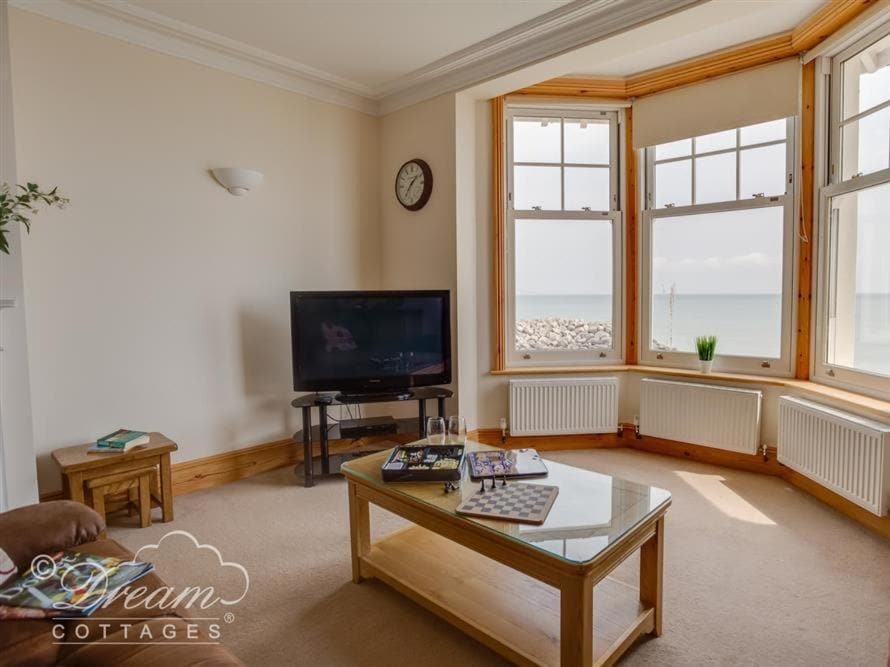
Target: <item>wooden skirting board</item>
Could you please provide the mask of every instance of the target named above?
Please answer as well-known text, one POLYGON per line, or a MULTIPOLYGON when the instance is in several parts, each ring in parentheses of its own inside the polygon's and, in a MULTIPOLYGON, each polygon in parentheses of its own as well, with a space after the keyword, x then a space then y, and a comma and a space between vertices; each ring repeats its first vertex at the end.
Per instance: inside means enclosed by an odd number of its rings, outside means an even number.
POLYGON ((177 463, 172 466, 174 495, 179 495, 224 484, 253 476, 257 474, 289 465, 295 465, 298 460, 302 460, 302 448, 295 445, 291 439, 285 439, 207 457, 177 463))
MULTIPOLYGON (((290 439, 286 439, 180 463, 172 465, 174 495, 180 495, 250 477, 263 472, 287 466, 294 466, 303 462, 303 450, 302 443, 296 444, 290 439)), ((386 434, 388 435, 354 439, 338 439, 329 441, 329 450, 331 454, 341 454, 361 450, 379 441, 398 442, 409 442, 416 437, 410 434, 386 434)), ((314 452, 320 455, 319 442, 314 443, 314 452)))
MULTIPOLYGON (((572 450, 604 448, 626 448, 778 477, 806 492, 884 537, 890 538, 890 517, 878 517, 810 479, 780 464, 774 447, 768 447, 766 456, 743 454, 709 447, 645 436, 636 438, 633 425, 623 424, 621 433, 545 436, 507 436, 503 443, 500 428, 475 429, 467 434, 469 438, 488 445, 513 448, 532 447, 542 451, 572 450)), ((172 468, 174 495, 180 495, 229 483, 282 467, 295 465, 303 461, 302 447, 288 438, 268 443, 174 464, 172 468)), ((334 440, 330 442, 331 453, 342 453, 362 449, 373 443, 373 439, 364 438, 356 440, 334 440)), ((63 495, 58 491, 40 495, 42 502, 60 499, 63 495)), ((399 438, 391 435, 381 437, 390 440, 399 438)))
POLYGON ((501 429, 493 429, 480 429, 475 440, 483 444, 500 447, 517 448, 528 447, 544 451, 626 447, 630 444, 624 438, 614 434, 555 435, 549 436, 518 436, 508 435, 503 443, 501 429))
MULTIPOLYGON (((213 487, 248 478, 261 473, 287 466, 295 466, 303 461, 302 443, 296 444, 289 438, 172 464, 173 491, 175 496, 213 487)), ((340 454, 365 448, 381 439, 393 442, 411 441, 413 436, 388 434, 371 438, 330 440, 329 445, 330 454, 340 454)), ((40 495, 41 502, 62 499, 62 491, 52 491, 40 495)), ((314 442, 314 452, 319 453, 319 443, 314 442)))
POLYGON ((635 434, 633 425, 623 424, 621 433, 548 436, 514 436, 508 435, 505 444, 501 445, 501 433, 499 429, 480 429, 478 440, 484 444, 513 448, 524 447, 532 447, 542 451, 605 448, 629 448, 711 464, 780 476, 782 467, 778 464, 775 448, 768 448, 766 461, 763 456, 737 453, 714 448, 646 436, 638 438, 635 434))

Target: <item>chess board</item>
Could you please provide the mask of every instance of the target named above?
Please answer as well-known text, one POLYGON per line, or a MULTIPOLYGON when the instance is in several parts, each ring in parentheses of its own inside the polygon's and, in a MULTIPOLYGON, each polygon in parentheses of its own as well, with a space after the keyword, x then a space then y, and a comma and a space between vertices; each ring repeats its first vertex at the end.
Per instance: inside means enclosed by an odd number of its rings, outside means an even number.
POLYGON ((558 494, 559 487, 517 482, 512 482, 504 486, 497 484, 494 489, 486 487, 485 491, 477 490, 475 494, 456 508, 456 512, 463 515, 533 524, 540 524, 544 522, 558 494))

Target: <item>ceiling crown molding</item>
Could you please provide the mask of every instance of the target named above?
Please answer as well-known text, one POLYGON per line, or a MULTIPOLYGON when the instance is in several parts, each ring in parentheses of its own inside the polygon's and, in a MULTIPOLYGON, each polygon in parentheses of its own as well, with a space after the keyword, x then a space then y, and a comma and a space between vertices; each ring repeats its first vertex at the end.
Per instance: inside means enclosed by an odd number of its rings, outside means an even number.
POLYGON ((382 115, 447 92, 454 92, 548 59, 701 3, 707 0, 577 0, 443 58, 385 85, 378 93, 382 115))
POLYGON ((160 52, 272 85, 317 99, 375 115, 378 109, 372 89, 314 68, 125 2, 105 0, 9 0, 9 5, 160 52))
POLYGON ((8 0, 11 6, 48 17, 150 49, 370 114, 385 114, 445 93, 454 92, 561 54, 700 3, 704 0, 577 0, 445 57, 377 88, 366 86, 120 0, 8 0))

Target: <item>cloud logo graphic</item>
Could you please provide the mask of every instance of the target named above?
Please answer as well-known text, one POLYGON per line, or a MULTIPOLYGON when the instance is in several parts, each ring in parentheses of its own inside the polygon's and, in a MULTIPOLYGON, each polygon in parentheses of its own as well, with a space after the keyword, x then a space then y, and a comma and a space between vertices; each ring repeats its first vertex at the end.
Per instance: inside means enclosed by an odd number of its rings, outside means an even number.
POLYGON ((235 562, 225 561, 221 553, 215 546, 208 544, 201 544, 190 532, 182 530, 175 530, 167 533, 160 538, 157 543, 142 546, 135 554, 132 562, 135 562, 143 551, 150 549, 159 549, 162 543, 169 538, 180 536, 190 540, 196 549, 209 551, 215 554, 221 568, 230 568, 240 573, 244 580, 244 589, 240 596, 234 599, 219 599, 220 603, 228 606, 236 604, 243 600, 249 590, 250 582, 250 578, 246 569, 240 564, 235 562))

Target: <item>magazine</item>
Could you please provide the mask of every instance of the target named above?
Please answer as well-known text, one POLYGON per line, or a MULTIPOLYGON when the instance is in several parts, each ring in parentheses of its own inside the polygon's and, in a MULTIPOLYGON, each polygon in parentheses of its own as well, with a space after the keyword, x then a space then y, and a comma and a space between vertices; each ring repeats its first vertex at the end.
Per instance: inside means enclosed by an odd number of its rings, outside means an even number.
POLYGON ((118 590, 138 579, 154 569, 152 563, 71 552, 60 552, 35 558, 29 571, 11 583, 0 588, 0 605, 42 610, 46 616, 60 616, 73 617, 88 616, 118 590))

